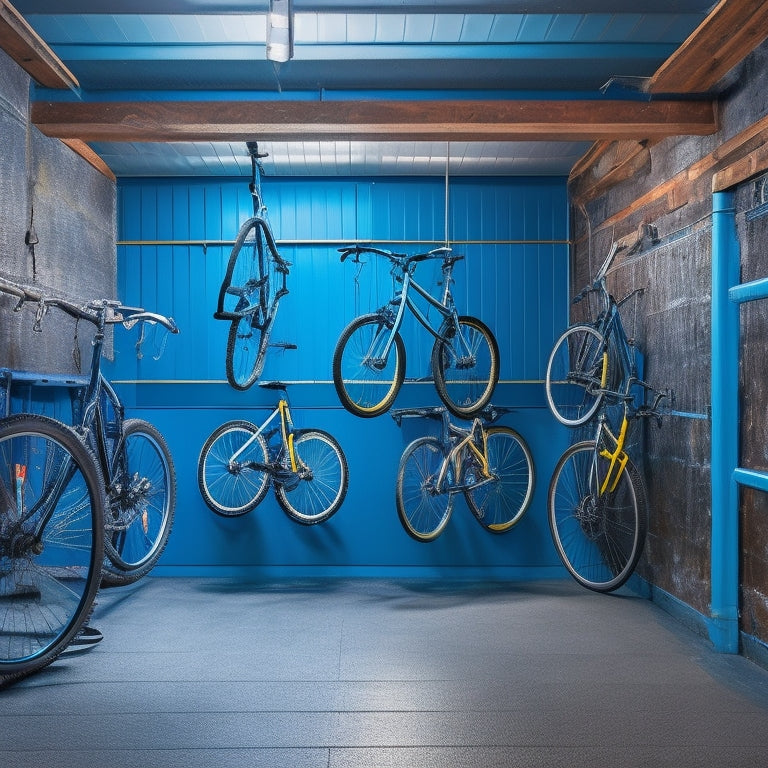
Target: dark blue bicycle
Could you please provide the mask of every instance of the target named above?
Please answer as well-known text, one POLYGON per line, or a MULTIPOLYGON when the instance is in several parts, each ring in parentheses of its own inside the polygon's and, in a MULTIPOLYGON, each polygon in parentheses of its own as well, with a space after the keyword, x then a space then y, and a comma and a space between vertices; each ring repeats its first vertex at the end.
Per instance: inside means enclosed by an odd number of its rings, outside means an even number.
POLYGON ((582 290, 573 300, 574 305, 591 293, 598 293, 602 309, 594 320, 572 325, 562 334, 555 344, 549 358, 546 372, 545 389, 549 407, 556 419, 566 426, 573 427, 584 424, 594 416, 605 396, 612 392, 624 395, 628 379, 635 379, 642 385, 638 375, 637 357, 634 341, 628 338, 621 320, 620 307, 631 298, 643 294, 644 288, 635 289, 618 301, 607 291, 606 274, 615 256, 622 248, 615 242, 591 285, 582 290))

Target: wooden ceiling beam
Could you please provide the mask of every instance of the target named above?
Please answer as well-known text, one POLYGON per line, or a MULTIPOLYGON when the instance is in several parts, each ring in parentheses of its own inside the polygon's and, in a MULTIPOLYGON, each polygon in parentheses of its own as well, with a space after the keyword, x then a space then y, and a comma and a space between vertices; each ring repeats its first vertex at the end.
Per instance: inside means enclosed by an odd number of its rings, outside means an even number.
POLYGON ((76 78, 50 48, 38 35, 8 0, 0 0, 0 48, 4 51, 39 84, 45 87, 56 89, 78 89, 79 84, 76 78))
POLYGON ((704 93, 709 91, 735 66, 768 37, 768 4, 763 0, 721 0, 698 27, 655 73, 646 86, 646 91, 650 93, 704 93))
POLYGON ((261 140, 408 140, 501 141, 547 140, 552 141, 611 140, 679 135, 708 135, 717 131, 717 115, 713 101, 471 101, 439 101, 241 102, 229 101, 129 102, 36 102, 32 104, 32 122, 47 136, 93 142, 243 141, 257 138, 261 140))

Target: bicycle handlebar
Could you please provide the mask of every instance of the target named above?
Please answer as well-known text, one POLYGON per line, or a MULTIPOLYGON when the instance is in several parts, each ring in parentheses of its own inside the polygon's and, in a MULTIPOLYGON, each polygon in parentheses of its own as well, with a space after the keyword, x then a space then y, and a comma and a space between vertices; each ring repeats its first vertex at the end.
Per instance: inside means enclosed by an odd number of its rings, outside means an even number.
POLYGON ((128 330, 140 321, 160 324, 170 332, 176 334, 179 330, 173 318, 136 308, 124 306, 118 301, 107 299, 94 300, 84 305, 79 305, 61 297, 47 297, 42 293, 18 284, 0 276, 0 291, 15 297, 19 300, 13 311, 20 311, 24 303, 31 302, 38 305, 37 315, 34 328, 40 330, 42 318, 50 306, 57 307, 74 318, 88 321, 97 326, 101 323, 110 324, 122 323, 128 330))
MULTIPOLYGON (((419 417, 439 419, 445 418, 448 413, 446 406, 429 406, 425 407, 405 408, 390 410, 390 414, 399 427, 403 417, 419 417)), ((492 423, 496 421, 504 415, 515 410, 511 407, 488 404, 478 412, 477 416, 487 423, 492 423)))
POLYGON ((342 254, 340 259, 343 263, 350 255, 355 255, 355 261, 359 261, 359 256, 363 253, 371 253, 383 256, 396 264, 402 265, 434 258, 441 258, 446 260, 450 257, 454 262, 463 259, 463 256, 451 256, 452 250, 449 246, 442 246, 423 253, 410 255, 390 251, 370 246, 355 244, 337 249, 342 254))
POLYGON ((616 254, 625 248, 625 245, 620 245, 618 241, 614 241, 608 254, 591 284, 582 289, 572 300, 572 304, 577 304, 592 292, 605 292, 605 276, 616 254))

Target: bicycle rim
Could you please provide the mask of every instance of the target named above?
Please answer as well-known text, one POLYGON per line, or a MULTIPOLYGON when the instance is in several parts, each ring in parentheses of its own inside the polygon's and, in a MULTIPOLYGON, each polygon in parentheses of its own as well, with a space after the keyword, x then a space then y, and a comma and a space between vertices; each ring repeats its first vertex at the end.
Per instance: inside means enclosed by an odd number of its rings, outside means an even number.
POLYGON ((597 455, 594 440, 574 444, 563 454, 553 474, 548 497, 549 524, 555 546, 562 561, 575 580, 588 589, 601 592, 610 592, 622 586, 631 575, 641 555, 647 530, 647 503, 643 482, 637 470, 630 461, 621 476, 615 491, 600 495, 598 490, 609 462, 597 455))
POLYGON ((198 463, 198 486, 205 503, 213 512, 226 517, 243 515, 255 508, 263 499, 269 486, 270 476, 266 471, 247 466, 249 462, 265 466, 268 462, 268 448, 263 436, 259 435, 233 462, 233 457, 256 434, 257 428, 248 421, 234 421, 222 425, 211 434, 202 448, 198 463))
POLYGON ((593 416, 600 404, 602 397, 600 391, 609 381, 609 371, 604 368, 610 365, 610 357, 603 357, 604 345, 603 336, 591 326, 581 325, 570 328, 558 339, 549 357, 546 373, 545 390, 548 404, 552 413, 559 422, 567 426, 577 426, 585 423, 593 416))
POLYGON ((106 554, 104 584, 124 584, 134 582, 148 573, 158 561, 167 543, 174 520, 176 495, 175 467, 169 450, 162 435, 152 424, 140 419, 129 419, 124 423, 123 438, 115 463, 118 468, 112 480, 112 485, 120 491, 111 500, 111 507, 105 544, 106 554))
POLYGON ((231 322, 228 339, 226 361, 226 374, 228 382, 232 387, 238 390, 246 390, 254 384, 260 375, 264 365, 267 341, 263 328, 255 324, 258 313, 251 313, 231 322))
MULTIPOLYGON (((408 534, 414 539, 424 542, 432 541, 440 535, 450 519, 453 503, 453 493, 437 493, 436 482, 445 457, 443 447, 437 439, 430 437, 423 437, 415 440, 405 449, 399 465, 396 488, 396 504, 401 523, 408 534)), ((450 472, 446 479, 446 483, 450 483, 452 479, 450 472)))
POLYGON ((104 483, 95 459, 70 428, 56 421, 35 415, 18 415, 0 421, 0 684, 37 670, 51 662, 66 648, 89 616, 100 581, 103 547, 104 483))
POLYGON ((335 349, 333 361, 333 374, 334 384, 341 403, 346 410, 360 417, 375 417, 387 411, 394 402, 405 376, 405 349, 400 335, 389 328, 378 315, 368 315, 356 319, 344 329, 335 349), (393 343, 385 360, 382 356, 385 348, 391 337, 393 343))
POLYGON ((435 342, 432 353, 432 370, 438 395, 451 413, 460 418, 470 418, 490 401, 499 377, 499 355, 497 342, 489 328, 475 317, 459 317, 459 331, 446 341, 439 339, 435 342))
POLYGON ((491 427, 486 430, 487 456, 492 479, 484 482, 478 468, 466 468, 463 482, 467 482, 467 471, 473 472, 475 480, 481 483, 466 491, 465 496, 471 511, 480 524, 489 531, 499 533, 507 531, 521 519, 529 507, 534 487, 534 467, 530 451, 520 435, 509 427, 491 427))
POLYGON ((344 500, 348 484, 348 472, 346 459, 340 446, 332 436, 320 430, 299 430, 294 433, 293 445, 297 464, 299 479, 296 484, 275 484, 275 493, 279 504, 289 517, 295 521, 307 525, 314 524, 328 520, 340 507, 344 500))

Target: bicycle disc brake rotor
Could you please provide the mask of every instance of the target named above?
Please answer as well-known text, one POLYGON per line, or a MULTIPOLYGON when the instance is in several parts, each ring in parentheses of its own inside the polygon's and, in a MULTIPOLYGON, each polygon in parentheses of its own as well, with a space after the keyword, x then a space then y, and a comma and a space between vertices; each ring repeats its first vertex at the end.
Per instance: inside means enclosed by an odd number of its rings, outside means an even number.
POLYGON ((146 534, 148 530, 148 500, 151 490, 151 483, 147 477, 140 477, 136 472, 126 486, 117 486, 111 503, 112 518, 106 525, 111 531, 127 530, 138 517, 142 517, 142 528, 146 534))

